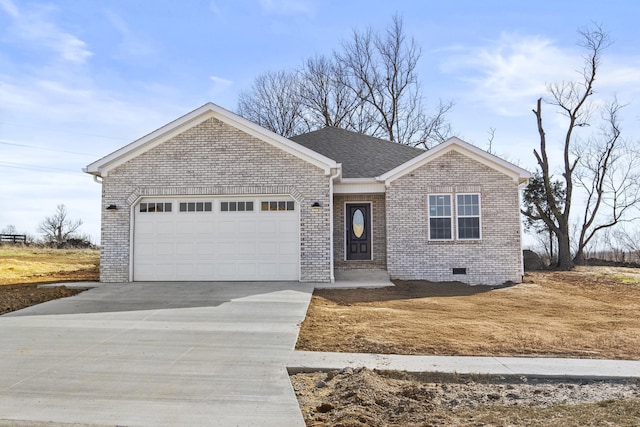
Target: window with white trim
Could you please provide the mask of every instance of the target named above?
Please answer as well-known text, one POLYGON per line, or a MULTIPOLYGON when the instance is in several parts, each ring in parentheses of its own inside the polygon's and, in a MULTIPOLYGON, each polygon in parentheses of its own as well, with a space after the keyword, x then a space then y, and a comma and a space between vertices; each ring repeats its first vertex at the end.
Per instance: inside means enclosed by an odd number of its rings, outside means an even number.
POLYGON ((254 201, 220 201, 220 212, 252 212, 254 209, 254 201))
POLYGON ((452 240, 452 216, 451 195, 447 194, 428 195, 429 223, 429 239, 434 240, 452 240))
POLYGON ((295 201, 261 201, 261 211, 295 211, 295 201))
POLYGON ((212 202, 179 202, 179 210, 181 213, 188 212, 212 212, 212 202))
POLYGON ((480 225, 480 198, 479 194, 458 194, 456 202, 457 204, 457 238, 461 240, 477 240, 481 238, 480 225))
POLYGON ((143 213, 164 212, 172 212, 172 203, 168 202, 146 202, 139 204, 139 212, 143 213))

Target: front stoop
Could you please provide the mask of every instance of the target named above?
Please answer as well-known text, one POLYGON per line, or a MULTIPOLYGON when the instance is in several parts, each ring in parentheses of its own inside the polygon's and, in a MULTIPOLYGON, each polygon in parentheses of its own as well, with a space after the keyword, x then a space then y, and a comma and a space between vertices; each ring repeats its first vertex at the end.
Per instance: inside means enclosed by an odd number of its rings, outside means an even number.
POLYGON ((371 269, 359 269, 355 270, 335 270, 335 283, 317 284, 315 289, 354 288, 376 288, 394 286, 394 285, 390 280, 387 270, 371 269))

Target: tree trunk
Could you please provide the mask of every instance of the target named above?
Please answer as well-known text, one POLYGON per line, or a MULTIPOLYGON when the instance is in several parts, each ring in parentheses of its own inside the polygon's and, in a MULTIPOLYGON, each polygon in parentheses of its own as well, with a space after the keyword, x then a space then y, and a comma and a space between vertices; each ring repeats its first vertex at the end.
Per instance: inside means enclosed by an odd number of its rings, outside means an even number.
POLYGON ((584 252, 582 249, 579 249, 574 258, 573 259, 574 264, 577 265, 585 265, 586 263, 584 252))
POLYGON ((575 266, 571 253, 570 247, 569 234, 567 233, 560 233, 557 235, 558 239, 558 257, 557 268, 561 270, 572 270, 575 266))

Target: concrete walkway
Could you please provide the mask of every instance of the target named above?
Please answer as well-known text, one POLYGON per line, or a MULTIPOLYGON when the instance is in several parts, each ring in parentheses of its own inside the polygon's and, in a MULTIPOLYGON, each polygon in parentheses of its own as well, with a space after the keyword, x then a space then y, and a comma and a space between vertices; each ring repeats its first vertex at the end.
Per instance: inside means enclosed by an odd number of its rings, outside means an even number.
MULTIPOLYGON (((288 377, 287 367, 294 371, 338 369, 363 366, 378 369, 519 375, 603 378, 640 377, 640 361, 573 360, 567 359, 415 356, 300 352, 294 351, 300 324, 304 319, 314 284, 267 283, 144 283, 103 285, 73 297, 49 302, 0 317, 0 426, 252 426, 303 426, 304 422, 288 377)), ((358 287, 363 284, 347 278, 337 282, 336 287, 358 287)), ((392 285, 381 276, 370 284, 375 286, 392 285)))
POLYGON ((397 370, 411 372, 436 372, 466 374, 484 374, 563 378, 607 379, 640 378, 640 361, 583 359, 543 358, 440 356, 419 356, 314 352, 296 351, 291 354, 288 364, 291 372, 302 372, 338 370, 347 367, 365 367, 382 370, 397 370))

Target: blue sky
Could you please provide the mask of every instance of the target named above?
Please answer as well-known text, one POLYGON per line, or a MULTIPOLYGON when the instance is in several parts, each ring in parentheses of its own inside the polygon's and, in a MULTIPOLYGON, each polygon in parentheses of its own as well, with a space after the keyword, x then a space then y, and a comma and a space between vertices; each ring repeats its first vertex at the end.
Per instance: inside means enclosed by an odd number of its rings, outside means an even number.
MULTIPOLYGON (((603 98, 615 92, 621 102, 627 103, 622 124, 630 139, 640 139, 640 29, 637 23, 640 6, 633 1, 455 1, 392 1, 233 0, 223 1, 108 0, 96 1, 58 0, 52 2, 0 0, 0 230, 8 225, 35 235, 38 223, 61 203, 66 205, 71 217, 84 220, 82 230, 98 242, 100 226, 100 187, 80 168, 209 101, 234 111, 238 95, 261 71, 297 68, 305 58, 318 54, 330 54, 356 28, 385 29, 395 12, 404 16, 405 31, 423 47, 419 73, 427 103, 434 105, 441 99, 456 103, 449 117, 456 135, 486 149, 491 128, 495 129, 493 151, 531 171, 535 166, 532 153, 538 138, 532 109, 537 98, 545 94, 545 83, 576 78, 576 72, 581 66, 576 29, 597 21, 609 31, 615 44, 606 51, 596 89, 603 98)), ((548 132, 553 137, 560 118, 548 105, 548 132)))

